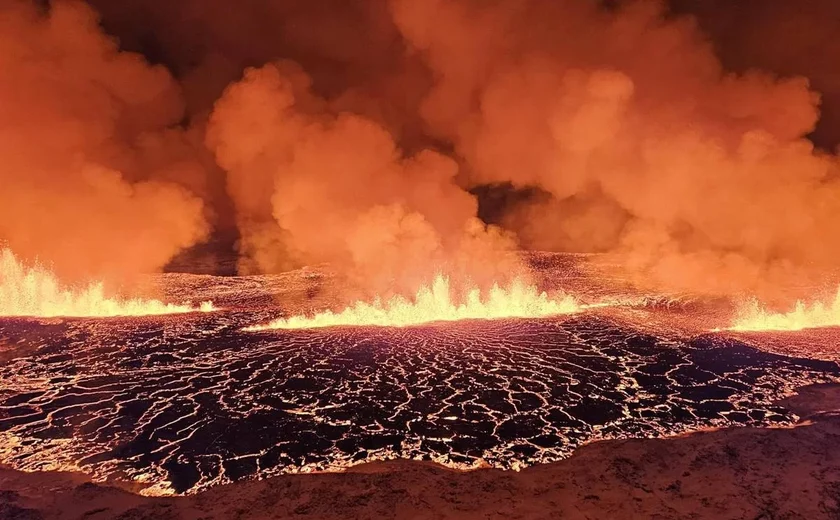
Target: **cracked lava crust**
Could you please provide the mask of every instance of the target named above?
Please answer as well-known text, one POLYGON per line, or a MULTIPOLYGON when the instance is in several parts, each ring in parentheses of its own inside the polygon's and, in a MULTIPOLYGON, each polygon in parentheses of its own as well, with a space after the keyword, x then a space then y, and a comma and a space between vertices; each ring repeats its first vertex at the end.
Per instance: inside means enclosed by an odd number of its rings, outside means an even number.
MULTIPOLYGON (((834 361, 771 352, 736 335, 695 333, 638 326, 628 315, 598 311, 541 319, 518 319, 431 324, 404 328, 359 327, 247 332, 242 328, 275 317, 274 297, 284 290, 313 296, 305 287, 314 277, 307 271, 272 277, 221 278, 187 275, 162 275, 159 281, 178 294, 189 293, 194 301, 211 299, 222 309, 216 312, 139 318, 83 319, 0 319, 0 462, 22 470, 67 469, 84 471, 98 480, 143 486, 146 494, 193 493, 224 482, 288 472, 340 469, 359 462, 398 457, 434 460, 460 469, 482 465, 511 469, 563 459, 584 442, 607 438, 664 436, 709 426, 790 424, 797 417, 772 403, 802 384, 840 381, 840 369, 834 361)), ((660 308, 637 311, 662 314, 660 308)))

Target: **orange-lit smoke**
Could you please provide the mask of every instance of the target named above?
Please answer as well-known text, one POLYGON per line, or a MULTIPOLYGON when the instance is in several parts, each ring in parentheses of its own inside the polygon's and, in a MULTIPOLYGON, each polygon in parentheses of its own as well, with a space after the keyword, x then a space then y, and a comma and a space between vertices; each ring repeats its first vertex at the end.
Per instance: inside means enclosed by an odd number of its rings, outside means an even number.
POLYGON ((840 245, 826 236, 840 224, 840 183, 837 157, 818 151, 805 137, 817 122, 819 98, 804 78, 780 78, 756 70, 737 75, 724 71, 709 42, 690 18, 667 18, 662 3, 648 1, 626 2, 609 10, 593 2, 391 0, 393 15, 403 34, 434 72, 437 81, 420 110, 429 130, 441 139, 450 140, 468 166, 472 184, 510 182, 517 186, 537 186, 551 194, 551 200, 522 205, 509 212, 507 222, 537 249, 615 252, 636 281, 662 288, 721 293, 771 294, 779 284, 812 275, 818 279, 840 259, 840 245))
POLYGON ((148 65, 141 56, 118 51, 117 42, 103 35, 93 11, 81 2, 59 0, 43 11, 27 0, 6 0, 0 3, 0 224, 0 242, 28 261, 38 257, 51 263, 63 280, 80 280, 93 277, 110 279, 161 268, 174 254, 207 235, 203 201, 185 186, 202 186, 204 173, 194 151, 195 140, 186 131, 175 128, 184 113, 178 85, 164 68, 148 65))
POLYGON ((198 306, 167 304, 157 300, 145 299, 124 299, 108 297, 102 283, 90 283, 83 286, 73 287, 62 285, 52 272, 40 265, 26 266, 8 249, 0 249, 0 316, 45 317, 95 317, 138 316, 172 314, 192 312, 209 312, 215 309, 211 302, 203 302, 198 306))
POLYGON ((726 67, 735 71, 744 71, 753 69, 770 70, 785 76, 806 75, 812 88, 819 92, 823 100, 820 119, 812 138, 822 146, 832 148, 840 142, 840 78, 837 73, 837 60, 840 55, 840 39, 833 36, 840 30, 840 3, 833 0, 809 0, 805 2, 790 2, 783 0, 749 0, 742 2, 734 9, 731 0, 711 0, 700 2, 693 0, 672 0, 677 9, 688 9, 697 16, 700 27, 708 34, 726 67))
POLYGON ((509 253, 516 248, 513 239, 498 229, 486 226, 476 219, 477 200, 454 182, 459 166, 453 159, 429 149, 410 155, 400 150, 387 130, 374 121, 352 113, 334 111, 310 90, 309 77, 293 64, 281 63, 247 70, 242 81, 231 85, 217 103, 208 128, 208 145, 215 151, 219 163, 228 173, 228 187, 237 211, 243 257, 240 267, 246 272, 275 271, 298 265, 331 262, 362 288, 382 295, 409 294, 441 272, 453 277, 459 284, 488 288, 495 282, 505 282, 520 274, 517 259, 509 253))
MULTIPOLYGON (((25 259, 41 256, 67 278, 158 269, 174 254, 206 236, 208 218, 227 211, 208 193, 216 175, 223 176, 232 209, 226 217, 239 228, 240 272, 271 272, 328 261, 369 293, 410 295, 441 271, 460 289, 505 284, 524 272, 509 252, 524 248, 611 253, 631 280, 651 288, 774 297, 782 285, 827 280, 840 248, 827 234, 840 223, 840 165, 836 156, 816 149, 806 137, 819 120, 820 96, 802 76, 779 77, 727 56, 739 72, 725 70, 710 40, 693 19, 668 13, 665 1, 415 0, 326 1, 304 5, 292 0, 247 0, 234 8, 222 0, 122 2, 90 1, 106 13, 106 26, 127 36, 124 43, 137 49, 150 36, 152 53, 172 68, 152 66, 105 37, 90 9, 80 2, 56 0, 43 13, 23 0, 3 2, 0 20, 0 138, 0 238, 25 259), (477 202, 467 189, 497 182, 544 193, 503 207, 500 229, 477 221, 477 202)), ((797 68, 798 59, 781 55, 778 42, 757 52, 745 36, 733 52, 789 72, 808 71, 820 88, 833 89, 824 59, 808 59, 809 67, 797 68)), ((787 9, 766 9, 760 34, 771 37, 787 9)), ((705 14, 700 20, 714 31, 721 32, 705 14)), ((804 36, 794 48, 812 48, 804 36)))

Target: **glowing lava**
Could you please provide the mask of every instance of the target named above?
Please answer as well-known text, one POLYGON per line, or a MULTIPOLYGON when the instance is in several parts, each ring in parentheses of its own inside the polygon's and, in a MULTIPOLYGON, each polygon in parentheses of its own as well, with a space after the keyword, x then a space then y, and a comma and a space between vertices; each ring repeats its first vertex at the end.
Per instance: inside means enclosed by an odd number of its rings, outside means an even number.
POLYGON ((767 310, 756 300, 752 300, 740 309, 734 325, 727 330, 737 331, 794 331, 813 328, 835 327, 840 325, 840 287, 832 300, 824 302, 818 301, 808 304, 798 300, 792 311, 785 313, 778 313, 767 310))
POLYGON ((106 297, 101 283, 92 283, 82 288, 68 288, 61 285, 53 273, 38 265, 31 267, 24 266, 9 249, 1 249, 0 254, 0 316, 43 317, 103 317, 156 315, 195 312, 207 312, 215 310, 211 302, 203 302, 198 308, 187 305, 174 305, 155 300, 127 299, 117 299, 106 297))
POLYGON ((540 317, 574 313, 584 308, 573 298, 565 294, 558 298, 551 298, 544 292, 539 292, 535 287, 518 280, 503 288, 496 285, 484 296, 477 288, 467 292, 461 303, 457 303, 447 277, 439 275, 430 286, 421 287, 412 300, 397 296, 383 302, 377 298, 372 303, 358 302, 338 313, 327 311, 311 316, 296 316, 278 319, 268 324, 249 327, 244 330, 252 331, 276 329, 293 329, 347 326, 365 326, 402 327, 440 321, 455 321, 459 320, 540 317))

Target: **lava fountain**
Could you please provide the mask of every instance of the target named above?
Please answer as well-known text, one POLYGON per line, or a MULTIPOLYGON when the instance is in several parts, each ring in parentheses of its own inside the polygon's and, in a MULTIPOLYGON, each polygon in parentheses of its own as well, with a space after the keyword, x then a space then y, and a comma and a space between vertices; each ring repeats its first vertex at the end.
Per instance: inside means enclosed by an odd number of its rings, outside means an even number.
POLYGON ((840 287, 831 301, 816 301, 809 303, 797 301, 793 309, 785 313, 772 312, 753 298, 738 310, 735 323, 726 330, 737 331, 796 331, 806 329, 832 327, 840 326, 840 287))
POLYGON ((106 317, 158 315, 195 312, 207 312, 215 310, 211 302, 202 302, 199 307, 169 304, 157 300, 129 299, 117 299, 106 297, 102 283, 91 283, 86 286, 75 288, 63 286, 52 272, 40 265, 26 266, 8 249, 1 249, 0 254, 0 316, 39 317, 106 317))
POLYGON ((255 331, 277 329, 296 329, 347 326, 403 327, 433 322, 477 319, 534 318, 575 313, 584 308, 571 296, 563 294, 553 298, 521 280, 515 280, 505 287, 494 285, 485 295, 477 288, 466 291, 462 299, 453 294, 448 276, 438 275, 431 284, 420 288, 412 300, 398 295, 383 302, 380 298, 374 299, 372 303, 358 302, 337 313, 328 310, 311 316, 296 316, 278 319, 267 324, 248 327, 245 331, 255 331))

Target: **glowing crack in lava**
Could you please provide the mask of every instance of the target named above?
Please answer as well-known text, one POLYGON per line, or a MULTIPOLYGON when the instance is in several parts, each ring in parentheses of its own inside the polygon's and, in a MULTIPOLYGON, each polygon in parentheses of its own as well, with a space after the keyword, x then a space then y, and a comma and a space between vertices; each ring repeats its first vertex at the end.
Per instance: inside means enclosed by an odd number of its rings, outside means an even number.
POLYGON ((795 331, 814 328, 836 327, 840 325, 840 287, 832 300, 824 302, 820 301, 809 303, 797 301, 793 310, 786 313, 778 313, 768 310, 753 298, 739 310, 735 323, 727 330, 738 331, 795 331))
POLYGON ((0 316, 39 317, 105 317, 157 315, 196 312, 207 312, 215 310, 211 302, 202 302, 199 307, 169 304, 156 300, 130 299, 118 299, 106 297, 102 283, 92 283, 80 288, 70 288, 62 286, 54 274, 40 265, 29 267, 22 264, 9 249, 1 249, 0 254, 0 316))
POLYGON ((329 310, 310 316, 294 316, 275 320, 266 325, 259 325, 245 328, 246 332, 276 329, 296 329, 347 326, 403 327, 433 322, 477 319, 534 318, 575 313, 584 308, 572 297, 563 293, 559 298, 551 298, 544 292, 539 292, 537 288, 520 280, 515 280, 506 287, 495 285, 484 296, 478 288, 467 291, 462 303, 457 303, 450 286, 449 277, 438 275, 430 286, 420 287, 412 301, 398 295, 384 302, 377 297, 372 303, 358 302, 338 313, 329 310))

